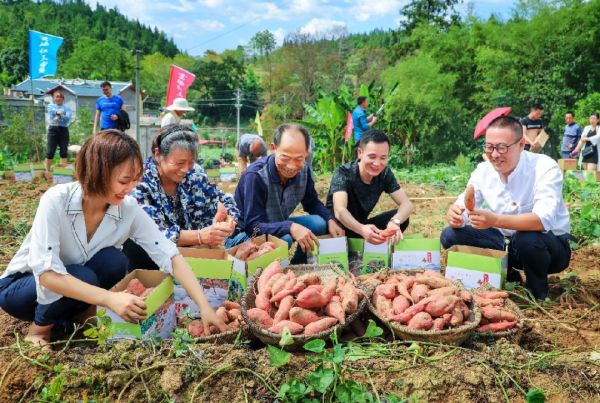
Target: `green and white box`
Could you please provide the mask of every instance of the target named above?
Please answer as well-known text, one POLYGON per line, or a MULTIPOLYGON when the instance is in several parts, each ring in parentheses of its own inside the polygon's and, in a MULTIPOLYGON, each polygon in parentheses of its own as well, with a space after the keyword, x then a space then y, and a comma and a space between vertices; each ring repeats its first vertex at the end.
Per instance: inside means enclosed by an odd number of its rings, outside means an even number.
POLYGON ((361 238, 347 238, 348 256, 349 272, 358 277, 361 273, 363 259, 364 245, 364 240, 361 238))
POLYGON ((363 258, 363 263, 361 273, 362 274, 377 272, 389 266, 390 248, 387 242, 377 245, 371 243, 367 241, 364 241, 363 258))
POLYGON ((219 169, 220 175, 220 181, 223 182, 233 182, 237 181, 237 169, 234 167, 223 167, 219 169))
POLYGON ((461 280, 464 285, 467 289, 476 288, 487 282, 492 286, 501 289, 503 286, 506 278, 508 257, 506 252, 502 251, 461 245, 456 245, 448 249, 447 265, 445 275, 448 278, 454 280, 461 280))
MULTIPOLYGON (((242 283, 245 283, 245 272, 237 273, 233 271, 233 262, 230 258, 228 253, 223 249, 193 248, 195 247, 181 247, 179 250, 186 261, 190 266, 199 283, 203 289, 205 295, 210 305, 215 309, 222 305, 226 299, 235 300, 239 299, 243 291, 242 283)), ((174 291, 174 295, 177 317, 180 319, 187 316, 192 317, 198 317, 199 313, 199 309, 197 305, 189 296, 181 284, 175 281, 174 291)))
POLYGON ((27 163, 28 164, 18 164, 14 166, 15 180, 18 181, 32 181, 34 177, 33 167, 31 164, 27 163))
POLYGON ((267 234, 251 239, 258 246, 259 246, 268 241, 274 243, 276 247, 276 249, 254 259, 249 261, 243 261, 235 258, 235 254, 240 244, 234 247, 226 250, 233 261, 233 271, 237 273, 245 273, 245 281, 243 284, 244 291, 258 270, 267 267, 268 265, 276 260, 280 260, 282 267, 289 265, 288 250, 288 243, 272 235, 267 234))
POLYGON ((440 250, 441 246, 439 238, 409 238, 407 237, 396 244, 393 250, 391 268, 394 270, 401 270, 422 269, 440 271, 441 266, 440 261, 440 250))
POLYGON ((320 264, 335 263, 347 273, 349 269, 348 254, 347 237, 318 236, 319 241, 312 253, 316 256, 316 263, 320 264))
POLYGON ((68 168, 54 167, 52 171, 52 178, 54 184, 58 184, 69 183, 74 181, 74 171, 72 168, 68 168))
POLYGON ((110 291, 124 291, 131 279, 136 278, 147 288, 152 287, 156 287, 144 300, 146 305, 147 319, 134 323, 129 323, 123 319, 114 312, 107 308, 97 307, 97 311, 102 309, 106 309, 106 314, 111 318, 112 322, 111 326, 113 333, 109 339, 128 339, 151 338, 160 338, 164 339, 169 338, 176 325, 175 305, 172 297, 173 291, 173 281, 171 276, 163 272, 156 270, 141 270, 137 269, 130 273, 126 276, 113 287, 110 291))

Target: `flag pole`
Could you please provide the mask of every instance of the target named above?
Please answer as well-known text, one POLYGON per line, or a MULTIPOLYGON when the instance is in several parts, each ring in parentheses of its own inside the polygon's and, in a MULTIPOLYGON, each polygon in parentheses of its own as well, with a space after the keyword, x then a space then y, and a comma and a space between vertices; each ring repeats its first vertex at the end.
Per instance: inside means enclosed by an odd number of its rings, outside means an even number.
POLYGON ((33 80, 30 74, 30 78, 31 100, 31 105, 32 127, 31 132, 32 130, 32 136, 34 143, 35 150, 36 156, 36 161, 40 161, 39 149, 39 145, 36 138, 35 117, 35 104, 34 93, 33 80))

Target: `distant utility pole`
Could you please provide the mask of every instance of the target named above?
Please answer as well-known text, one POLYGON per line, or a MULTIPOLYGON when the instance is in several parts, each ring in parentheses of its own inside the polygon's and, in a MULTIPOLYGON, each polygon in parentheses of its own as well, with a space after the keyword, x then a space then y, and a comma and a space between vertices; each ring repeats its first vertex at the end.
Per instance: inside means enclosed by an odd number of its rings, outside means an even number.
POLYGON ((241 91, 238 87, 236 90, 236 102, 235 106, 237 110, 237 142, 239 145, 240 131, 240 119, 241 101, 241 91))
POLYGON ((141 98, 140 93, 140 57, 143 51, 135 49, 132 51, 135 55, 136 59, 136 65, 135 69, 136 73, 135 78, 135 91, 136 107, 135 105, 136 111, 136 127, 135 131, 136 135, 136 140, 139 145, 141 140, 140 135, 140 120, 141 116, 140 109, 141 105, 140 98, 141 98))

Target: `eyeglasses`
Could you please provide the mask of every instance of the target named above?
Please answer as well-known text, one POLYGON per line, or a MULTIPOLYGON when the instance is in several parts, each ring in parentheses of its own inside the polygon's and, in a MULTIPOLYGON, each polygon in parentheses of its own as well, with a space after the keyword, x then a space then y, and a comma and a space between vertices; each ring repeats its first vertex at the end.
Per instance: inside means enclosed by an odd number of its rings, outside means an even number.
POLYGON ((499 154, 503 154, 507 153, 509 147, 520 142, 521 138, 519 138, 514 142, 510 144, 506 144, 502 143, 496 145, 489 143, 484 143, 483 148, 486 154, 491 154, 495 149, 499 154))

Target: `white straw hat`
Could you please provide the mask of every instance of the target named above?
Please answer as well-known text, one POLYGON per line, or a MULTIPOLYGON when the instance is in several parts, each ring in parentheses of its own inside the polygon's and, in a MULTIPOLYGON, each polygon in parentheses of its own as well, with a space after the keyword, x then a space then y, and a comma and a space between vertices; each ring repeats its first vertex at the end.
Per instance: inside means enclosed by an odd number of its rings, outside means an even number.
POLYGON ((174 99, 173 103, 164 109, 171 111, 194 111, 194 108, 190 107, 187 100, 184 98, 178 98, 174 99))

